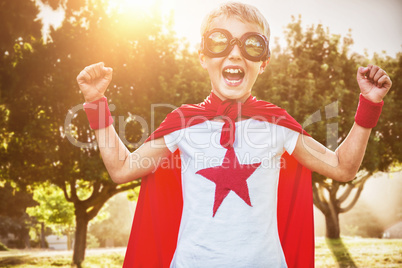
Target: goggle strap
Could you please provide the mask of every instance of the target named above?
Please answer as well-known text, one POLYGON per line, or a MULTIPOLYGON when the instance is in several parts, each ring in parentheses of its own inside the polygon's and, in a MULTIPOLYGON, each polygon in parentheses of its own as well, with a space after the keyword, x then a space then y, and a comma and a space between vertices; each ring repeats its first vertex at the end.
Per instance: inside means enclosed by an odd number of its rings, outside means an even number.
POLYGON ((205 39, 203 35, 202 38, 200 46, 200 51, 204 51, 204 45, 205 39))

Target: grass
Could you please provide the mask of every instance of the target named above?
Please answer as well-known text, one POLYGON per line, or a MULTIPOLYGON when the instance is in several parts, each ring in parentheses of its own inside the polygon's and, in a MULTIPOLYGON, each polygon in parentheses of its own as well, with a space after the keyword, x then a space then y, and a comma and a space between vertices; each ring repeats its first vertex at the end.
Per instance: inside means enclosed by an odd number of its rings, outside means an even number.
MULTIPOLYGON (((390 240, 343 237, 342 240, 328 240, 322 237, 316 237, 316 268, 364 268, 368 267, 381 268, 391 268, 402 267, 402 239, 388 239, 390 240)), ((11 251, 0 253, 0 267, 15 268, 53 268, 58 267, 71 268, 71 252, 60 255, 56 255, 51 252, 47 255, 45 254, 37 255, 19 251, 11 250, 11 251)), ((84 268, 121 268, 124 257, 124 250, 107 252, 103 251, 87 251, 87 256, 82 266, 84 268)))
MULTIPOLYGON (((29 258, 25 257, 18 260, 14 259, 4 263, 0 260, 0 267, 25 268, 46 268, 65 267, 71 268, 71 256, 58 256, 56 257, 41 257, 29 258)), ((82 268, 121 268, 123 263, 124 255, 117 253, 110 254, 107 253, 96 256, 90 256, 86 257, 85 261, 82 266, 82 268)))
POLYGON ((393 268, 402 267, 402 239, 376 239, 360 238, 344 237, 340 240, 330 240, 323 237, 318 237, 316 240, 316 267, 319 268, 351 268, 358 267, 364 268, 368 267, 381 268, 393 268))
MULTIPOLYGON (((67 268, 71 268, 72 258, 72 252, 62 251, 64 252, 50 251, 28 251, 28 253, 20 250, 12 250, 7 253, 0 254, 0 267, 11 268, 53 268, 58 267, 67 268)), ((82 268, 121 268, 123 263, 124 257, 125 249, 109 251, 106 249, 100 251, 96 250, 87 250, 85 261, 82 265, 82 268)))

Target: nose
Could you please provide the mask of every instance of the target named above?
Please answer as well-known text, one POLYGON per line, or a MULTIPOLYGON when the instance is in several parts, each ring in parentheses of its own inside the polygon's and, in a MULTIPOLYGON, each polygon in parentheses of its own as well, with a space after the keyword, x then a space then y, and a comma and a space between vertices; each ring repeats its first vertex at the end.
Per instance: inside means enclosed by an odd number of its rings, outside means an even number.
POLYGON ((232 60, 236 60, 241 59, 241 51, 238 43, 236 43, 233 47, 229 54, 228 58, 232 60))

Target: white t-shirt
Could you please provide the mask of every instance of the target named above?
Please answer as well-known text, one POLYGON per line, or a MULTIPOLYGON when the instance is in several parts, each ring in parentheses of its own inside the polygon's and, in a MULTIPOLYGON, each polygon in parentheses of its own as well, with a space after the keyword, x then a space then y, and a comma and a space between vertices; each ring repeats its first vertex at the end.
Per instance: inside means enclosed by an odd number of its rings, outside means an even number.
POLYGON ((284 127, 269 123, 252 119, 235 122, 236 130, 235 142, 233 146, 239 164, 254 164, 261 163, 246 180, 251 204, 248 204, 233 191, 228 193, 213 216, 213 210, 215 199, 216 183, 195 172, 200 170, 221 165, 227 150, 220 145, 220 139, 223 122, 208 121, 170 133, 164 137, 168 148, 173 152, 180 148, 182 165, 183 209, 176 250, 170 267, 287 267, 277 230, 277 189, 280 167, 280 158, 285 150, 291 155, 295 147, 299 133, 284 127))

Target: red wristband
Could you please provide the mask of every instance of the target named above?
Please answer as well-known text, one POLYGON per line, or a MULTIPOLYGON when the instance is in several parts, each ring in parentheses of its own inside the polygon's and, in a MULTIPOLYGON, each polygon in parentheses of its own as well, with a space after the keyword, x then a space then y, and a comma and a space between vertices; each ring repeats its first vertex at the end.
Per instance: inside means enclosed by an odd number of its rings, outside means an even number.
POLYGON ((95 130, 96 129, 106 128, 107 127, 113 123, 113 119, 110 112, 107 101, 107 97, 103 97, 95 101, 88 103, 84 103, 84 109, 87 115, 88 120, 90 124, 91 129, 95 130))
POLYGON ((361 94, 360 94, 358 107, 356 113, 355 118, 355 122, 359 125, 366 128, 373 128, 376 126, 383 107, 384 101, 383 101, 379 103, 374 103, 368 100, 361 94))

